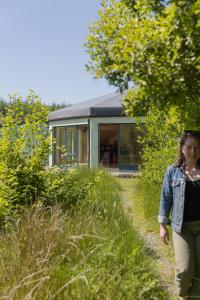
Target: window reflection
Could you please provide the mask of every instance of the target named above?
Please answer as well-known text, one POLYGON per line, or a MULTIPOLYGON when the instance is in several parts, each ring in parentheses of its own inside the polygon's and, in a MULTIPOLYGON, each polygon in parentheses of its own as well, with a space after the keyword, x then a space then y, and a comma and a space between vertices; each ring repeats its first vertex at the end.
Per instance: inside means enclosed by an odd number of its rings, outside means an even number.
POLYGON ((120 168, 131 169, 137 169, 138 166, 141 161, 141 155, 142 147, 140 143, 138 143, 138 136, 143 134, 142 131, 137 128, 137 125, 133 124, 121 124, 120 127, 120 151, 119 164, 120 168))
POLYGON ((78 163, 81 164, 87 164, 88 160, 88 150, 87 152, 88 146, 88 141, 87 137, 88 137, 87 125, 81 125, 83 126, 78 126, 78 163))
POLYGON ((87 135, 88 137, 87 130, 87 125, 82 125, 78 126, 71 126, 59 127, 55 127, 54 132, 55 141, 54 150, 54 164, 63 165, 70 163, 77 164, 81 163, 82 164, 86 164, 88 160, 88 144, 87 135))
POLYGON ((100 153, 99 152, 100 161, 100 165, 106 167, 117 168, 118 164, 118 131, 119 125, 115 124, 100 124, 99 130, 100 138, 100 149, 99 147, 100 153))

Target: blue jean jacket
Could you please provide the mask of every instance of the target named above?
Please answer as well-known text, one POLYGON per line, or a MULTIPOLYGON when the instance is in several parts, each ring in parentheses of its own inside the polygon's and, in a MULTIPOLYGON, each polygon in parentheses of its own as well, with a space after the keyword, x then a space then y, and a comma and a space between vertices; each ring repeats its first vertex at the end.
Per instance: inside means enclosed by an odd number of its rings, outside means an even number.
POLYGON ((185 195, 186 177, 181 166, 179 169, 179 167, 169 166, 164 176, 161 197, 160 202, 160 206, 158 219, 159 223, 166 224, 170 224, 169 214, 172 210, 172 218, 171 223, 172 229, 179 233, 181 232, 182 225, 183 221, 184 207, 185 195))

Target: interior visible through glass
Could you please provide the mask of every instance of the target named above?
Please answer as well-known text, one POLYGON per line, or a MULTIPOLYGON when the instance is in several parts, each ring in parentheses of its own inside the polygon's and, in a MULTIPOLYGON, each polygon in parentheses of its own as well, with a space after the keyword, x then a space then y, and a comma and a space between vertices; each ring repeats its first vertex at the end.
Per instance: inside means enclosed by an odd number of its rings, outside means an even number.
POLYGON ((54 146, 54 164, 62 165, 67 164, 87 164, 88 158, 88 132, 87 125, 80 125, 78 126, 71 126, 55 127, 54 130, 55 145, 54 146))
POLYGON ((102 124, 101 123, 99 132, 100 134, 100 155, 99 153, 100 159, 100 165, 103 166, 107 167, 116 168, 118 165, 118 129, 119 125, 111 124, 102 124))
POLYGON ((142 147, 140 143, 138 143, 138 136, 142 134, 142 131, 138 129, 136 124, 120 124, 120 150, 119 148, 120 153, 119 160, 119 164, 120 168, 125 169, 137 169, 141 159, 141 155, 142 147))

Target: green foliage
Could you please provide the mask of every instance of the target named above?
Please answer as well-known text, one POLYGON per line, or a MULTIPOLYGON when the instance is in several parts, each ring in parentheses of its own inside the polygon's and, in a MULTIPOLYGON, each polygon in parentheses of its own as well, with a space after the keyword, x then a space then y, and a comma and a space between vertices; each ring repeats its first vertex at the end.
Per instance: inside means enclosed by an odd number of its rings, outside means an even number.
POLYGON ((3 197, 0 197, 0 225, 2 221, 6 219, 5 218, 10 210, 11 209, 11 205, 8 200, 3 199, 3 197))
POLYGON ((109 83, 120 88, 124 92, 124 103, 125 111, 128 116, 146 116, 146 124, 147 134, 141 141, 143 145, 143 157, 144 177, 149 183, 160 184, 166 167, 174 161, 178 139, 180 132, 184 129, 200 130, 200 54, 199 50, 200 38, 200 0, 167 1, 151 0, 122 0, 118 1, 108 0, 102 2, 102 6, 97 19, 90 27, 90 33, 87 39, 85 46, 90 58, 87 69, 98 77, 105 77, 109 83))
POLYGON ((181 123, 179 110, 178 112, 175 108, 171 108, 167 114, 155 108, 153 108, 148 114, 145 121, 146 129, 146 135, 138 139, 143 145, 143 152, 142 156, 143 168, 143 178, 144 182, 157 185, 159 186, 161 184, 163 176, 168 166, 175 162, 178 150, 178 145, 179 137, 184 125, 181 123))
POLYGON ((44 166, 50 150, 50 136, 47 128, 48 110, 45 105, 42 104, 40 98, 31 90, 25 101, 19 95, 10 95, 10 103, 7 109, 6 114, 2 119, 2 127, 0 131, 1 138, 0 143, 0 210, 3 210, 3 207, 16 207, 20 205, 29 204, 37 200, 44 188, 44 183, 45 179, 44 172, 44 166))
POLYGON ((122 209, 120 201, 120 188, 115 179, 98 170, 94 171, 87 170, 84 174, 84 179, 89 181, 95 175, 96 181, 87 196, 71 210, 64 214, 60 207, 47 208, 41 207, 34 207, 14 222, 7 225, 5 234, 0 236, 0 295, 5 298, 19 299, 34 298, 39 300, 46 299, 72 299, 91 300, 95 299, 158 300, 171 299, 164 290, 162 284, 155 276, 153 263, 146 253, 138 234, 133 229, 131 223, 122 209))
POLYGON ((57 167, 50 168, 45 174, 46 178, 45 185, 45 189, 43 194, 41 198, 43 202, 47 205, 52 205, 56 203, 62 204, 62 207, 68 208, 73 205, 80 201, 83 201, 98 180, 101 175, 101 171, 91 170, 87 168, 79 168, 68 170, 61 169, 57 167))
POLYGON ((51 145, 51 138, 47 127, 48 115, 48 109, 45 105, 41 103, 41 99, 31 91, 25 99, 17 95, 10 96, 10 103, 7 109, 6 114, 2 119, 2 123, 0 145, 0 220, 4 220, 6 215, 15 213, 17 209, 24 207, 22 206, 30 205, 36 202, 52 205, 55 203, 61 203, 66 208, 85 198, 94 184, 98 180, 98 176, 95 172, 90 172, 86 169, 79 169, 70 171, 58 168, 48 169, 45 165, 48 159, 51 145))
POLYGON ((8 105, 8 103, 4 100, 0 98, 0 117, 4 116, 6 112, 6 109, 8 105))
POLYGON ((98 77, 105 77, 111 84, 126 90, 130 86, 135 86, 135 89, 130 89, 125 102, 127 112, 131 115, 148 112, 152 107, 156 107, 167 112, 169 108, 175 106, 180 110, 181 116, 187 128, 200 127, 199 109, 200 103, 200 55, 199 51, 200 37, 200 26, 199 22, 200 16, 200 0, 188 1, 189 0, 180 1, 154 1, 148 0, 130 1, 124 0, 118 1, 110 0, 102 2, 102 8, 99 12, 98 18, 90 27, 90 32, 85 46, 87 51, 90 56, 90 61, 87 66, 88 70, 98 77))

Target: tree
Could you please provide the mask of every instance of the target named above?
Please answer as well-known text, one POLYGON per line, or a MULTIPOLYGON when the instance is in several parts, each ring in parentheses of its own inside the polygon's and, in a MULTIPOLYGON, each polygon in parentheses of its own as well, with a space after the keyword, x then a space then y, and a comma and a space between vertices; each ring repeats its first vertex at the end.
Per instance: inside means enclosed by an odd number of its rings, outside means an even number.
POLYGON ((162 111, 168 111, 171 107, 175 107, 181 112, 181 119, 185 122, 185 127, 192 128, 200 128, 199 108, 200 100, 200 0, 165 1, 151 0, 140 0, 136 1, 126 0, 116 1, 112 0, 102 1, 102 8, 99 12, 99 17, 90 27, 90 32, 85 45, 90 58, 87 69, 97 77, 104 77, 108 80, 110 84, 119 87, 123 91, 131 87, 125 97, 125 104, 126 110, 129 115, 146 114, 152 107, 156 107, 162 111))
POLYGON ((4 99, 0 98, 0 117, 5 115, 6 111, 6 108, 8 104, 4 99))
POLYGON ((200 20, 200 0, 163 1, 159 0, 108 0, 103 2, 98 18, 90 27, 90 32, 85 45, 90 58, 87 69, 98 77, 105 77, 111 85, 117 86, 125 94, 124 99, 125 112, 130 116, 146 115, 147 135, 141 139, 144 146, 143 157, 145 180, 156 182, 160 183, 164 171, 169 163, 173 161, 176 151, 177 139, 183 129, 200 129, 200 20))
POLYGON ((0 218, 7 213, 10 208, 33 203, 38 199, 45 188, 45 162, 47 161, 50 149, 50 135, 47 127, 48 115, 48 109, 45 105, 41 103, 41 99, 32 90, 24 100, 21 96, 15 95, 10 95, 10 103, 7 108, 6 114, 2 119, 2 126, 0 130, 0 214, 0 218))
POLYGON ((53 102, 51 104, 47 105, 48 108, 50 112, 60 109, 71 106, 71 104, 67 104, 66 102, 57 103, 53 102))

